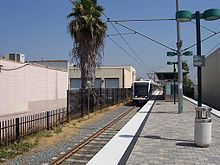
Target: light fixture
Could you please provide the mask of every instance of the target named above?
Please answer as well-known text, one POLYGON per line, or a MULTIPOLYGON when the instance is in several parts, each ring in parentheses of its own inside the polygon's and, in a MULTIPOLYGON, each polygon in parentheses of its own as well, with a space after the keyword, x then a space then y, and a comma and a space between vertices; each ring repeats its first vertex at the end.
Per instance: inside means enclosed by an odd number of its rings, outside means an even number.
POLYGON ((208 9, 210 10, 206 10, 203 14, 203 18, 208 21, 210 21, 215 20, 220 18, 220 9, 208 9))
POLYGON ((176 12, 176 21, 181 22, 186 22, 191 21, 192 17, 192 13, 190 11, 186 10, 183 10, 176 12))

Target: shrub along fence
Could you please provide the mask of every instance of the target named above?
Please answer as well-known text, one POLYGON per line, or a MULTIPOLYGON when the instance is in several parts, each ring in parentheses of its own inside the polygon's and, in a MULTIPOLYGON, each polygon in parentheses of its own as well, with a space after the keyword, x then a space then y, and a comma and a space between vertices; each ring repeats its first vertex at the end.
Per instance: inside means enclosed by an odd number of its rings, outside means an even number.
POLYGON ((81 117, 88 113, 93 112, 112 105, 122 102, 131 98, 131 90, 126 88, 114 88, 104 89, 100 88, 98 89, 93 89, 94 94, 92 98, 87 98, 88 102, 88 106, 85 111, 83 107, 81 95, 83 97, 82 90, 74 91, 69 91, 68 89, 67 96, 67 108, 63 108, 51 111, 43 112, 36 114, 16 118, 5 121, 0 121, 0 146, 9 144, 26 136, 33 134, 42 130, 50 130, 62 123, 66 122, 71 119, 81 117))
POLYGON ((129 88, 94 88, 92 91, 93 94, 84 99, 87 103, 86 105, 89 107, 83 107, 82 100, 83 93, 88 91, 78 90, 71 90, 66 93, 68 93, 67 100, 67 109, 69 110, 67 114, 67 118, 72 118, 82 116, 91 112, 93 112, 106 107, 119 103, 131 98, 131 89, 129 88))

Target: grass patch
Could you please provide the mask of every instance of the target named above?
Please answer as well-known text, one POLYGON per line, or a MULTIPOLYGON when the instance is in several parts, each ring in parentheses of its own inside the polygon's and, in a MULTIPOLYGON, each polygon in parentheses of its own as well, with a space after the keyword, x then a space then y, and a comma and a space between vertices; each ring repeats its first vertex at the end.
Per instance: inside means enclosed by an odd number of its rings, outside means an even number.
POLYGON ((24 139, 26 140, 22 140, 18 142, 15 142, 11 144, 6 147, 4 147, 0 148, 0 162, 4 162, 7 159, 13 158, 18 155, 23 154, 21 153, 27 152, 32 148, 38 144, 36 143, 38 143, 36 139, 34 140, 24 139))
POLYGON ((36 136, 37 138, 44 137, 52 137, 53 135, 53 131, 41 130, 43 131, 41 131, 37 133, 36 132, 36 136))
POLYGON ((58 134, 61 132, 62 132, 62 126, 61 125, 57 127, 54 127, 53 129, 53 133, 58 134))

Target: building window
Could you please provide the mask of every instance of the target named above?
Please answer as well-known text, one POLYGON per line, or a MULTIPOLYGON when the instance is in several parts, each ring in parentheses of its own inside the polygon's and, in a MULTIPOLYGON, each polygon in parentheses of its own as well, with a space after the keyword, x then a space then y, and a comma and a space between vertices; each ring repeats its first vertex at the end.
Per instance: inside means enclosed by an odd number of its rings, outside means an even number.
MULTIPOLYGON (((73 90, 81 88, 81 78, 70 78, 70 89, 74 89, 73 90)), ((95 82, 94 87, 96 88, 100 88, 101 86, 101 78, 97 78, 96 80, 95 78, 95 82)))
POLYGON ((15 61, 15 54, 9 54, 9 60, 11 60, 15 61))
POLYGON ((101 78, 96 78, 95 81, 95 88, 101 88, 101 78))
POLYGON ((105 88, 119 88, 119 78, 105 78, 105 88))
POLYGON ((81 79, 79 78, 70 78, 70 89, 73 90, 81 88, 81 79))

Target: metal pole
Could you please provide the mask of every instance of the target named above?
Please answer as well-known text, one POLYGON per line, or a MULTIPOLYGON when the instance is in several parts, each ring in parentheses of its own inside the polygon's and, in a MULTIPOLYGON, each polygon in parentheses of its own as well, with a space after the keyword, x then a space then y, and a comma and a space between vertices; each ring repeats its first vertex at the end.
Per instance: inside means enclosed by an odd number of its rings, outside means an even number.
POLYGON ((67 122, 69 122, 69 106, 70 102, 69 101, 70 96, 70 92, 71 91, 67 90, 67 105, 66 112, 67 118, 67 122))
MULTIPOLYGON (((183 109, 183 79, 182 62, 182 49, 181 51, 182 43, 180 29, 180 25, 178 21, 176 21, 177 23, 177 48, 178 64, 178 113, 182 113, 183 109)), ((179 11, 179 0, 176 0, 176 12, 179 11)))
MULTIPOLYGON (((198 11, 197 10, 195 14, 196 20, 196 35, 197 51, 197 56, 201 56, 201 41, 200 26, 200 12, 198 11)), ((199 65, 197 68, 197 76, 198 92, 198 105, 199 107, 202 106, 202 83, 201 79, 202 80, 201 68, 199 65)))
POLYGON ((175 81, 175 72, 176 70, 175 65, 175 61, 173 64, 173 68, 174 76, 173 74, 174 78, 173 77, 174 85, 174 89, 173 87, 174 91, 174 104, 176 104, 176 97, 175 92, 176 94, 175 81))

